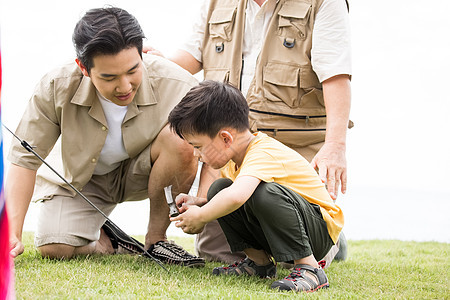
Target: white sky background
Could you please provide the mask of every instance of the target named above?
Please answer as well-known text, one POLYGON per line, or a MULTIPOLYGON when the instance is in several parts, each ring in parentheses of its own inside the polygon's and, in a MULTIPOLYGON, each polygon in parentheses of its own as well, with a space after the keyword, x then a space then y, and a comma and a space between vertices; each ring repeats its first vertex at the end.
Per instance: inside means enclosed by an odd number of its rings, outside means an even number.
MULTIPOLYGON (((450 97, 446 89, 450 83, 450 39, 447 31, 450 27, 450 0, 438 0, 426 2, 416 0, 380 1, 350 0, 350 13, 352 28, 353 54, 352 105, 351 117, 356 126, 349 131, 347 154, 349 173, 349 193, 337 199, 346 216, 346 233, 349 238, 401 238, 421 240, 431 239, 450 242, 448 214, 450 195, 447 185, 450 179, 450 97), (366 233, 372 227, 379 228, 370 234, 366 233), (428 226, 423 226, 423 214, 427 222, 428 226), (401 226, 395 220, 402 216, 401 226), (422 225, 412 225, 418 219, 422 225), (442 230, 435 234, 436 227, 442 230)), ((1 47, 3 68, 2 107, 2 121, 12 129, 16 127, 35 85, 48 70, 75 59, 71 36, 75 24, 87 9, 112 4, 126 9, 138 19, 148 39, 147 43, 167 54, 175 50, 189 34, 201 0, 137 1, 133 0, 113 1, 80 0, 76 1, 26 0, 22 1, 0 0, 1 47)), ((141 204, 135 203, 120 209, 131 214, 142 214, 141 204)), ((144 234, 147 213, 144 212, 139 230, 129 229, 133 233, 144 234)), ((128 226, 127 217, 115 212, 119 225, 128 226)), ((5 153, 9 147, 10 136, 3 131, 5 153)), ((32 219, 35 213, 31 211, 27 219, 32 219)))

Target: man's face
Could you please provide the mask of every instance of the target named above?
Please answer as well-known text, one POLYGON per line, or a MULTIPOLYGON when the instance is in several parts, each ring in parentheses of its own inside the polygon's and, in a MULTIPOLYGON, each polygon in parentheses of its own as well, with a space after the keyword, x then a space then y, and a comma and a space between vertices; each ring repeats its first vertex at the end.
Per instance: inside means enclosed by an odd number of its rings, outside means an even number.
POLYGON ((210 166, 214 169, 219 169, 226 165, 230 158, 227 154, 227 150, 226 143, 219 134, 213 139, 206 135, 185 135, 184 137, 186 141, 194 147, 194 155, 200 158, 204 162, 210 166))
POLYGON ((82 68, 83 74, 90 77, 94 85, 101 95, 107 99, 120 106, 126 106, 132 102, 139 87, 142 81, 142 61, 137 49, 134 47, 132 48, 123 50, 117 54, 113 55, 98 55, 93 58, 93 66, 88 75, 82 68))

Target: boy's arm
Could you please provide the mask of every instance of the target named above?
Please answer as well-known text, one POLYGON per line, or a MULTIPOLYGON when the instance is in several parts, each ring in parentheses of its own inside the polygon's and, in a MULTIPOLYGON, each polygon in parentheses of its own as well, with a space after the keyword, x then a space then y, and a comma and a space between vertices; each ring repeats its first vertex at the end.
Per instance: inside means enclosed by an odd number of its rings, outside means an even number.
POLYGON ((238 177, 232 185, 222 190, 218 193, 206 204, 202 208, 201 220, 207 223, 223 216, 227 215, 242 206, 250 197, 254 192, 261 181, 260 179, 252 176, 241 176, 243 177, 238 177))
POLYGON ((201 231, 205 224, 223 216, 227 215, 242 206, 250 197, 254 192, 261 181, 260 179, 252 176, 243 176, 237 178, 233 184, 217 193, 208 203, 201 207, 195 206, 189 206, 186 212, 174 218, 171 218, 171 221, 178 221, 174 226, 182 228, 185 233, 197 233, 201 231))

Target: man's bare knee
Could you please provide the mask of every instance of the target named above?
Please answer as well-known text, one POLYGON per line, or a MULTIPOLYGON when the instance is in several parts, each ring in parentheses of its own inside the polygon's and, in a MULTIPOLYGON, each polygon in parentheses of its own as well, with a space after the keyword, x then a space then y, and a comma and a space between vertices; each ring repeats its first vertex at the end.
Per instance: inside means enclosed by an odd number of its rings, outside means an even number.
POLYGON ((37 248, 40 252, 42 257, 44 257, 52 259, 70 259, 74 254, 75 248, 76 247, 65 244, 48 244, 37 248))
POLYGON ((175 133, 170 130, 168 125, 163 128, 156 139, 152 145, 151 156, 152 162, 155 162, 160 156, 160 154, 166 154, 165 156, 169 157, 168 163, 172 162, 179 165, 180 161, 182 163, 190 164, 194 159, 194 149, 191 145, 181 138, 175 133))
MULTIPOLYGON (((197 165, 198 163, 198 157, 194 156, 194 151, 193 146, 186 142, 186 141, 182 140, 179 144, 177 144, 175 149, 176 153, 179 155, 180 162, 185 165, 193 167, 192 166, 193 164, 197 165)), ((197 168, 197 166, 194 167, 197 168)))

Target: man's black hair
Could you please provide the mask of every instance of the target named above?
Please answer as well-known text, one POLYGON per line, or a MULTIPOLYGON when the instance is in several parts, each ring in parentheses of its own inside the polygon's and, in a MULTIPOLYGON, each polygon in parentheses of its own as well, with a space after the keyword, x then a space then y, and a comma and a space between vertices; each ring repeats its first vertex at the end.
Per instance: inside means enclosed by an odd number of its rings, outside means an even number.
POLYGON ((113 55, 117 54, 123 50, 136 47, 139 54, 142 57, 143 40, 145 36, 136 18, 124 10, 116 7, 106 7, 88 10, 76 25, 74 31, 72 38, 75 48, 77 57, 86 68, 89 73, 93 65, 93 58, 97 55, 113 55))

